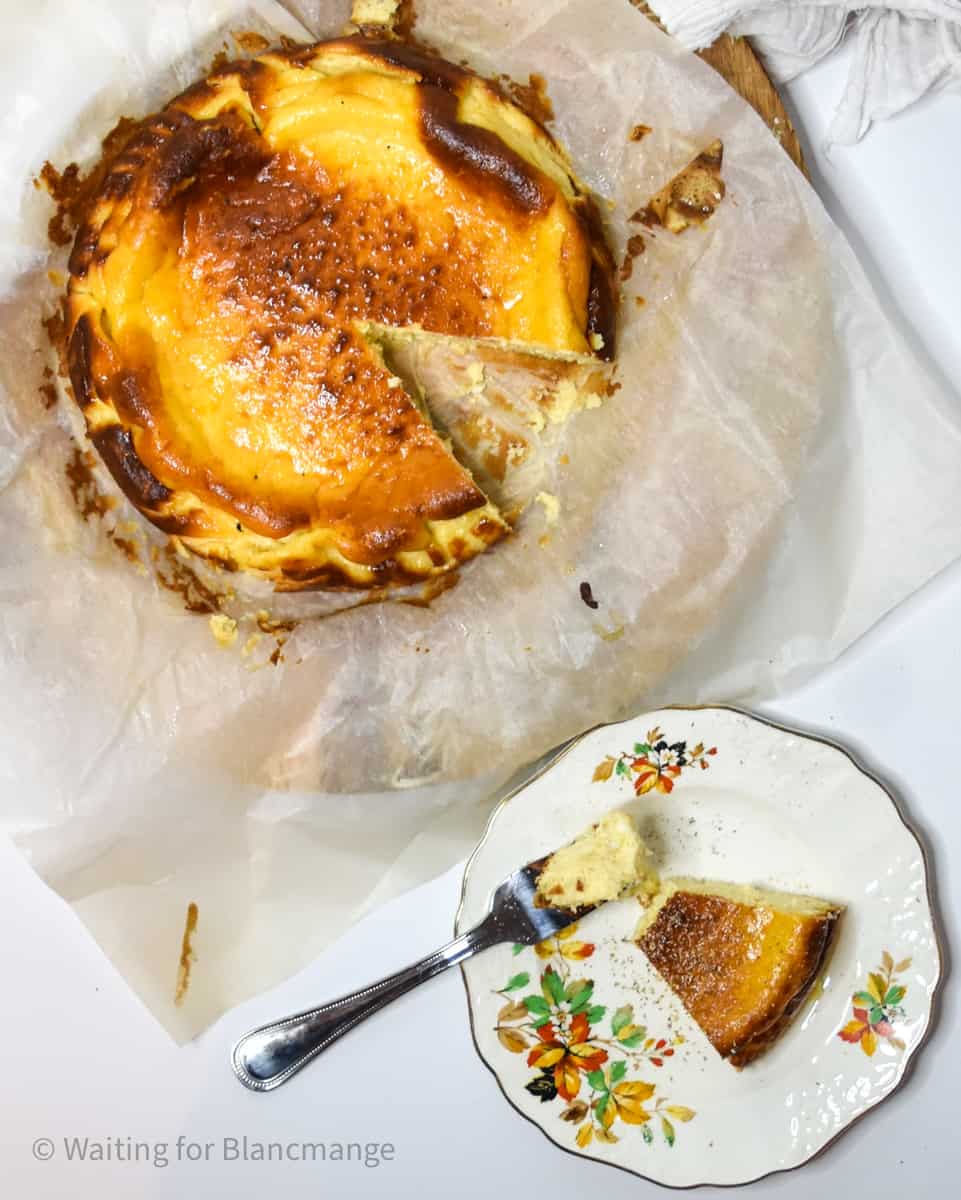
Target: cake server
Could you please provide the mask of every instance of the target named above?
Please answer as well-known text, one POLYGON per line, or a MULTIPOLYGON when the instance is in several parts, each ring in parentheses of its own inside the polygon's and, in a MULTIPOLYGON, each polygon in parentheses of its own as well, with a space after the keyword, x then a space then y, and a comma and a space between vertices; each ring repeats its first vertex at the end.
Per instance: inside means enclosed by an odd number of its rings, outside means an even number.
POLYGON ((317 1007, 264 1025, 242 1036, 232 1050, 231 1063, 238 1080, 251 1090, 263 1092, 279 1087, 350 1029, 423 982, 479 952, 503 942, 533 945, 553 936, 597 906, 584 906, 574 910, 540 907, 536 897, 537 880, 546 860, 542 858, 516 870, 494 890, 487 916, 476 927, 412 965, 359 990, 317 1007))

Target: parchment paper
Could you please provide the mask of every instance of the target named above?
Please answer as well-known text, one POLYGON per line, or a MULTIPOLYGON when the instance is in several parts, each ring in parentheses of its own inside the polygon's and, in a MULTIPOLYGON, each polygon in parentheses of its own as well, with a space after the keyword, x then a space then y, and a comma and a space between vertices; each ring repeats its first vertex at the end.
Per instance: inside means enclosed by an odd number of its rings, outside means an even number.
MULTIPOLYGON (((37 393, 47 356, 36 323, 57 293, 46 272, 63 264, 45 242, 50 203, 29 182, 44 161, 88 160, 118 116, 148 113, 202 71, 230 29, 306 36, 292 16, 267 0, 163 0, 148 6, 109 0, 1 1, 5 33, 0 74, 0 510, 0 771, 4 824, 44 878, 70 902, 121 971, 174 1036, 187 1039, 231 1005, 298 968, 370 904, 448 867, 467 851, 504 781, 568 736, 651 703, 766 696, 827 661, 961 551, 961 419, 957 404, 913 360, 880 310, 850 249, 762 122, 710 69, 675 45, 622 0, 418 1, 419 35, 487 72, 545 76, 562 139, 584 180, 608 201, 611 238, 622 253, 630 214, 713 138, 724 139, 727 198, 704 228, 651 237, 625 288, 617 392, 602 408, 576 415, 562 431, 548 484, 560 514, 534 504, 509 542, 481 558, 428 609, 382 603, 297 627, 275 666, 266 660, 276 640, 218 646, 208 625, 109 544, 101 520, 80 517, 63 474, 71 444, 63 408, 45 409, 37 393), (172 1002, 187 902, 200 906, 192 984, 181 1009, 172 1002), (589 581, 600 608, 582 603, 580 582, 589 581), (653 129, 640 143, 627 136, 639 121, 653 129)), ((291 4, 317 37, 342 30, 347 3, 291 4)))

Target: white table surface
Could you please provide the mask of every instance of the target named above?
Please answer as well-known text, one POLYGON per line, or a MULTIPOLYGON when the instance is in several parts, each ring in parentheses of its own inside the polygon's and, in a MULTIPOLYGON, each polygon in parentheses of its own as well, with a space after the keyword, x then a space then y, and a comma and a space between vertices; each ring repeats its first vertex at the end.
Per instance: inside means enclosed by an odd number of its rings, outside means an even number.
MULTIPOLYGON (((331 997, 434 948, 449 936, 459 891, 460 868, 383 908, 354 928, 297 978, 233 1012, 194 1044, 177 1049, 132 995, 66 906, 37 880, 8 843, 0 839, 2 1086, 0 1104, 0 1194, 21 1200, 72 1196, 124 1200, 146 1197, 259 1197, 269 1188, 291 1200, 317 1196, 522 1197, 603 1193, 607 1200, 655 1192, 654 1185, 560 1152, 510 1108, 472 1049, 462 982, 454 971, 382 1014, 273 1096, 257 1096, 240 1089, 227 1068, 227 1049, 251 1025, 331 997), (394 1159, 381 1165, 224 1162, 223 1138, 258 1140, 393 1143, 394 1159), (84 1136, 169 1143, 171 1163, 65 1161, 63 1138, 84 1136), (176 1162, 177 1136, 214 1146, 209 1163, 176 1162), (40 1137, 54 1141, 54 1158, 38 1162, 31 1148, 40 1137)), ((936 97, 878 128, 860 146, 823 155, 820 145, 847 69, 843 53, 789 88, 818 190, 860 254, 888 308, 915 345, 947 379, 961 379, 960 96, 936 97)), ((961 892, 961 758, 956 750, 961 664, 961 568, 952 568, 882 623, 818 680, 765 709, 776 718, 839 738, 896 788, 929 850, 948 956, 957 939, 961 892)), ((949 970, 938 1023, 906 1086, 804 1169, 752 1185, 756 1197, 866 1197, 881 1200, 945 1192, 961 1166, 961 1137, 955 1128, 961 1041, 958 992, 949 970)))

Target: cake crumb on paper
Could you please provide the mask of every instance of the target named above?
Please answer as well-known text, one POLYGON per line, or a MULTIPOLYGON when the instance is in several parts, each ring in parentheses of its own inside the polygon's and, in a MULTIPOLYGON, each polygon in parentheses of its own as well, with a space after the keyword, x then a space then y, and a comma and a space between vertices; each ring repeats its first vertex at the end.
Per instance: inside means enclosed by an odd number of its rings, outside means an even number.
POLYGON ((721 176, 725 147, 720 139, 716 139, 669 182, 654 195, 647 204, 632 215, 629 220, 649 228, 662 226, 672 233, 680 234, 693 224, 702 224, 712 216, 726 194, 726 187, 721 176))
POLYGON ((217 613, 211 615, 209 619, 210 628, 214 638, 222 647, 228 648, 234 644, 237 638, 237 622, 232 618, 223 614, 217 613))
POLYGON ((351 24, 358 27, 375 26, 392 26, 397 15, 397 11, 400 5, 400 0, 353 0, 350 20, 351 24))
POLYGON ((188 904, 181 947, 174 1001, 177 1006, 182 1005, 190 985, 191 972, 193 964, 196 960, 196 956, 193 946, 193 937, 197 927, 199 918, 199 910, 197 904, 193 901, 188 904))
POLYGON ((559 383, 555 392, 546 410, 549 420, 554 424, 564 424, 578 408, 586 407, 586 398, 582 401, 574 382, 569 379, 562 379, 559 383))
POLYGON ((556 524, 560 513, 560 503, 557 497, 550 492, 540 491, 535 498, 535 502, 540 504, 544 510, 547 525, 550 526, 556 524))
POLYGON ((623 625, 619 625, 610 630, 607 629, 599 623, 594 623, 593 630, 604 642, 614 642, 620 639, 625 633, 625 629, 623 625))
POLYGON ((582 600, 586 606, 593 610, 599 609, 599 601, 594 597, 591 584, 587 581, 582 581, 579 586, 579 593, 582 600))

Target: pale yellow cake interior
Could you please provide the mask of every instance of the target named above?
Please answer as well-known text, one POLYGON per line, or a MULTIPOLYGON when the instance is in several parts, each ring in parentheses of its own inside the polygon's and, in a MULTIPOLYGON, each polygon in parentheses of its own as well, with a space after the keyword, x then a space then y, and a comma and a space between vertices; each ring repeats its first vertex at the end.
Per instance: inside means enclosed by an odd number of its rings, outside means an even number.
POLYGON ((652 896, 659 886, 658 877, 651 864, 649 853, 631 816, 621 809, 608 813, 568 845, 554 852, 548 859, 538 879, 538 897, 548 906, 558 908, 577 908, 638 895, 652 896))

